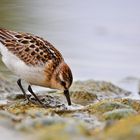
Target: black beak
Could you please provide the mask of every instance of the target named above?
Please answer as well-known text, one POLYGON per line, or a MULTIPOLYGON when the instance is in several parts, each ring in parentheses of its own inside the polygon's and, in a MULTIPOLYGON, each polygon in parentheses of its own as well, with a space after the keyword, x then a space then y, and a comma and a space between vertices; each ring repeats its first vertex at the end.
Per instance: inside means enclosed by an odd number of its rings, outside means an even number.
POLYGON ((64 90, 64 94, 67 100, 69 107, 71 105, 71 101, 69 93, 69 90, 65 89, 67 90, 64 90))

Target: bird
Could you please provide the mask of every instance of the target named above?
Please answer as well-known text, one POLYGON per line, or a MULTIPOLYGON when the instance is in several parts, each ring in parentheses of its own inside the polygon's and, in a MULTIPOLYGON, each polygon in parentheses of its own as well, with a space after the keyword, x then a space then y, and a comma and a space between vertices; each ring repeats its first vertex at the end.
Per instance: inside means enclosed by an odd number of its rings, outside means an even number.
POLYGON ((10 30, 4 28, 0 28, 0 51, 2 56, 2 60, 9 70, 19 77, 18 81, 17 79, 17 84, 21 90, 24 95, 25 99, 30 100, 22 85, 22 80, 25 80, 28 84, 28 90, 43 107, 45 105, 44 104, 37 96, 33 90, 31 86, 34 85, 40 86, 53 89, 63 90, 63 92, 66 98, 67 102, 69 106, 72 104, 71 101, 69 91, 70 86, 72 85, 73 79, 72 71, 65 61, 61 53, 49 42, 41 37, 38 36, 30 33, 21 32, 10 30))

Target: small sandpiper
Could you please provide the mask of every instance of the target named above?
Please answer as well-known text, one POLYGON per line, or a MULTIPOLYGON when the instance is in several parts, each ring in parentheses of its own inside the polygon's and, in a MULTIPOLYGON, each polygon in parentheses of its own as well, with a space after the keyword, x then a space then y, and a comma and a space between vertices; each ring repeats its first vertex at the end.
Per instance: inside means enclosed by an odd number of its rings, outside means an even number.
POLYGON ((7 67, 11 71, 15 74, 19 76, 17 83, 24 95, 28 100, 30 100, 22 86, 21 81, 21 79, 23 79, 29 83, 28 90, 36 99, 41 105, 44 105, 41 101, 32 90, 31 85, 36 85, 50 88, 55 89, 63 90, 67 100, 69 106, 71 103, 69 92, 69 89, 72 83, 73 79, 72 73, 69 67, 65 62, 60 52, 51 44, 47 41, 40 37, 28 33, 11 31, 6 29, 1 29, 0 27, 0 51, 2 55, 2 60, 7 67))

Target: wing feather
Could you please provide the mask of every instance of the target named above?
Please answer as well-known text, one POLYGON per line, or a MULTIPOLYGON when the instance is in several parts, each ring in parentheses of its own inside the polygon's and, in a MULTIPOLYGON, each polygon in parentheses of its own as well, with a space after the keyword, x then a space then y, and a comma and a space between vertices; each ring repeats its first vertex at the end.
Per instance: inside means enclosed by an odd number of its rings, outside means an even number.
POLYGON ((33 35, 29 33, 16 32, 7 30, 5 29, 0 29, 0 42, 11 52, 17 56, 28 65, 44 65, 50 60, 55 61, 56 64, 59 64, 63 59, 63 58, 60 52, 51 44, 47 41, 40 37, 33 35))

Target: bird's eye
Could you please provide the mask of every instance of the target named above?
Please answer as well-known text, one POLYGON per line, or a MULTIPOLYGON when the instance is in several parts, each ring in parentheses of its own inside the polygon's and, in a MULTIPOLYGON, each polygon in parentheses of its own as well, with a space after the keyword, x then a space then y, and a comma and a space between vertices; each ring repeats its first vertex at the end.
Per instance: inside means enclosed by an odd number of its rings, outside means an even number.
POLYGON ((66 85, 67 84, 63 81, 61 81, 61 84, 64 88, 66 85))

